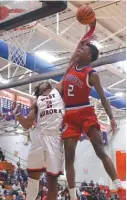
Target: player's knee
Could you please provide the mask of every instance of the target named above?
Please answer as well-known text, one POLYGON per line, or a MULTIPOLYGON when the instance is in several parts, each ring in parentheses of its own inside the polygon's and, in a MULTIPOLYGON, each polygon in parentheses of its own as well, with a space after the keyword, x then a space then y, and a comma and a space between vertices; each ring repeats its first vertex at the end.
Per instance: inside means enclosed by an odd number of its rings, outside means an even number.
POLYGON ((65 166, 66 168, 71 165, 73 165, 74 161, 75 153, 74 151, 69 151, 71 152, 66 152, 65 155, 65 166))
POLYGON ((34 172, 28 171, 28 177, 32 179, 39 180, 41 174, 40 170, 39 172, 34 172))

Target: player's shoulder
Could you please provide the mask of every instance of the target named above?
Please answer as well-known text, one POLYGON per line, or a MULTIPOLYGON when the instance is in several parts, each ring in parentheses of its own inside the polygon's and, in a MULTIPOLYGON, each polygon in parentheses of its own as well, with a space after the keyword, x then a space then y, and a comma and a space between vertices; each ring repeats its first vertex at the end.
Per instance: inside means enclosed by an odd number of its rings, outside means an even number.
POLYGON ((55 96, 53 97, 57 98, 61 97, 61 94, 58 88, 57 87, 52 90, 52 94, 55 94, 55 96))
POLYGON ((58 103, 61 103, 63 100, 61 92, 56 88, 55 87, 52 91, 52 95, 53 93, 55 98, 54 97, 54 101, 58 101, 58 103))
POLYGON ((93 86, 94 83, 96 83, 100 82, 100 78, 98 73, 96 71, 92 73, 91 73, 89 77, 90 84, 91 82, 93 86))
POLYGON ((92 66, 88 65, 87 67, 86 65, 86 70, 89 71, 94 71, 92 70, 96 71, 92 66))
POLYGON ((86 72, 90 74, 88 75, 97 74, 97 72, 93 67, 89 66, 86 67, 86 72))

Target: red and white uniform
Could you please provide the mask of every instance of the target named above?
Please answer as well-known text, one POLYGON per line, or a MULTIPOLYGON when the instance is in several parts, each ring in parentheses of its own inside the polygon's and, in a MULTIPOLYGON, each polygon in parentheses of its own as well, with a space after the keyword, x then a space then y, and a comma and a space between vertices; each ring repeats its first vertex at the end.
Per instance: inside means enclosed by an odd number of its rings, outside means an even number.
POLYGON ((48 96, 39 96, 39 97, 37 101, 38 110, 37 117, 37 124, 36 128, 32 131, 30 135, 31 137, 31 148, 28 155, 28 170, 31 171, 37 171, 44 170, 49 174, 56 176, 62 173, 63 173, 64 154, 63 151, 63 143, 61 135, 61 131, 63 120, 63 116, 65 112, 65 108, 63 100, 61 96, 57 90, 53 89, 48 96))
POLYGON ((97 119, 94 108, 90 105, 89 98, 92 87, 89 84, 89 75, 94 72, 95 72, 92 67, 88 66, 84 67, 83 69, 79 69, 75 66, 71 68, 71 69, 67 74, 64 79, 64 100, 66 107, 66 112, 64 116, 63 131, 63 138, 76 137, 80 137, 82 132, 83 132, 87 133, 89 129, 91 126, 96 126, 100 130, 100 126, 97 119))

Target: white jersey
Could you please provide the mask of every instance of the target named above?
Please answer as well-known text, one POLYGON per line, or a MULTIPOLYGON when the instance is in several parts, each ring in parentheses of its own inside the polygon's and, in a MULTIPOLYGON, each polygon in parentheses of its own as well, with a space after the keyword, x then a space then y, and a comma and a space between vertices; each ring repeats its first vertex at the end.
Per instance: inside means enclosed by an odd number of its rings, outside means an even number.
POLYGON ((65 108, 64 103, 60 94, 57 89, 52 89, 52 90, 49 95, 45 96, 39 96, 38 100, 37 101, 38 112, 37 117, 37 128, 41 129, 40 130, 40 134, 53 135, 58 135, 61 133, 60 129, 62 128, 63 116, 65 112, 65 108))

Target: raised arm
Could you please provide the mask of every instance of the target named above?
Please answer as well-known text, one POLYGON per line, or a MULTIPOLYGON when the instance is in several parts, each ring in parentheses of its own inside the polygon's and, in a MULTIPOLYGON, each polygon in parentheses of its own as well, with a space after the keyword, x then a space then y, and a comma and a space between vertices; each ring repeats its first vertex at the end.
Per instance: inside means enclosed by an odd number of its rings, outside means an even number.
MULTIPOLYGON (((95 22, 88 26, 91 28, 89 30, 83 37, 80 41, 77 47, 70 60, 70 62, 65 72, 64 76, 66 75, 73 66, 75 63, 75 57, 78 50, 79 49, 80 49, 82 45, 86 45, 87 44, 91 41, 93 34, 95 30, 96 24, 96 20, 95 22)), ((56 89, 60 92, 61 95, 63 95, 63 89, 64 83, 63 85, 64 78, 65 77, 63 77, 60 82, 56 85, 56 89)))
POLYGON ((27 118, 25 118, 21 115, 20 111, 20 107, 18 107, 18 113, 16 117, 16 118, 20 123, 23 127, 24 128, 28 130, 30 128, 31 128, 35 120, 36 116, 36 108, 37 110, 36 102, 34 102, 31 107, 29 115, 28 114, 27 118))
POLYGON ((72 56, 70 60, 70 62, 65 72, 64 76, 65 76, 75 63, 75 56, 77 52, 81 47, 82 45, 86 45, 86 44, 90 43, 90 42, 93 38, 93 34, 95 30, 96 26, 96 21, 88 26, 90 27, 90 28, 88 32, 83 36, 78 45, 76 48, 76 49, 72 56))

